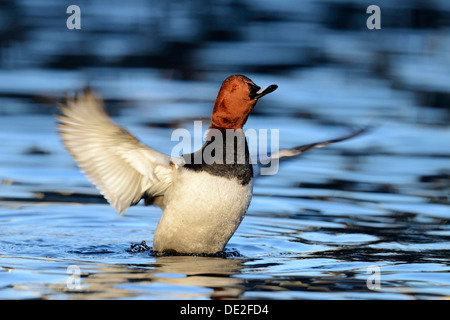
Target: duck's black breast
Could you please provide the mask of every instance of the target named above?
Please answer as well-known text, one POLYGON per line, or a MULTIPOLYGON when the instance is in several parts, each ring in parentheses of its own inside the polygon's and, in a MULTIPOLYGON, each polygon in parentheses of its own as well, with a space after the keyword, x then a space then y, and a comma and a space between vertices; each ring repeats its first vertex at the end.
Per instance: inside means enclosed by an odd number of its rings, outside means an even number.
POLYGON ((219 176, 231 179, 235 178, 243 185, 248 185, 253 177, 253 169, 250 158, 247 142, 243 132, 230 136, 224 133, 220 135, 211 136, 209 140, 205 143, 201 149, 196 152, 182 155, 186 163, 183 168, 199 172, 203 171, 212 175, 219 176))

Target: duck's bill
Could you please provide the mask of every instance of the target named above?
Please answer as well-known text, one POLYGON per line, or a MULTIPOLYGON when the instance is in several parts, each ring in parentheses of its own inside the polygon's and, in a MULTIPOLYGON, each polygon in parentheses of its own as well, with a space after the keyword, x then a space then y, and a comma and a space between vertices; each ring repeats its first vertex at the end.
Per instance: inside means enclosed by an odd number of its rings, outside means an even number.
POLYGON ((278 86, 274 84, 271 85, 266 87, 252 86, 250 89, 250 93, 249 95, 250 99, 255 100, 257 100, 265 95, 274 91, 278 88, 278 86))

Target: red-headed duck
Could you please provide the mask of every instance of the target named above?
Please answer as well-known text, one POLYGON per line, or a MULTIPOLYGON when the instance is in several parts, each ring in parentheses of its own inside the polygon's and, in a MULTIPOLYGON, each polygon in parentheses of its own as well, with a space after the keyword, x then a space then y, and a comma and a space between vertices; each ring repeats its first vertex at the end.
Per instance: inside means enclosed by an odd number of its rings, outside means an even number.
MULTIPOLYGON (((219 91, 212 113, 210 130, 224 133, 228 128, 237 133, 237 138, 243 137, 244 144, 237 148, 233 143, 231 162, 225 161, 227 141, 225 134, 222 144, 224 152, 223 161, 209 162, 201 156, 216 139, 210 137, 201 149, 193 153, 175 157, 164 154, 145 145, 123 128, 114 123, 105 111, 101 98, 95 96, 88 90, 73 99, 69 99, 60 108, 62 114, 57 116, 59 122, 58 127, 62 141, 69 152, 77 162, 80 168, 100 191, 111 205, 120 213, 144 199, 146 204, 157 204, 163 211, 153 236, 153 250, 157 252, 172 252, 188 254, 212 254, 222 251, 241 222, 252 198, 253 169, 249 159, 248 147, 242 129, 259 98, 277 89, 277 84, 262 88, 244 75, 232 75, 224 81, 219 91), (242 155, 243 161, 237 161, 237 155, 242 155)), ((313 148, 322 147, 330 143, 341 141, 361 133, 357 132, 347 137, 279 151, 274 157, 292 156, 313 148)), ((217 148, 214 152, 223 151, 217 148)))

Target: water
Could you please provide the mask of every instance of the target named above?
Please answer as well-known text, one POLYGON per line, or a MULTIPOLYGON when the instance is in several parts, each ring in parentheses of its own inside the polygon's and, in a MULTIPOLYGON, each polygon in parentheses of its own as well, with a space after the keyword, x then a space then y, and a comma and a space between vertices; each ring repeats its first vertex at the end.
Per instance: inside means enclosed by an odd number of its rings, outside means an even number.
POLYGON ((2 47, 0 82, 0 297, 4 299, 401 299, 447 299, 450 295, 450 201, 450 137, 448 105, 448 32, 420 27, 386 26, 377 34, 335 25, 324 9, 313 2, 297 9, 282 4, 275 12, 278 20, 263 22, 267 3, 248 17, 248 8, 242 8, 234 26, 227 30, 227 4, 217 7, 209 35, 203 33, 205 15, 187 5, 174 8, 155 5, 154 10, 134 10, 143 3, 135 1, 124 11, 114 2, 109 12, 101 5, 85 7, 84 33, 71 33, 58 26, 58 7, 50 0, 39 5, 48 19, 39 18, 33 1, 17 1, 17 10, 26 13, 17 25, 33 25, 26 40, 17 39, 2 47), (281 164, 278 174, 256 179, 253 199, 245 219, 220 257, 156 256, 151 250, 133 251, 131 247, 145 241, 151 247, 153 233, 161 213, 157 207, 134 206, 120 217, 88 182, 61 145, 55 130, 55 105, 64 94, 83 87, 87 82, 100 90, 114 119, 152 147, 168 154, 176 143, 170 141, 172 130, 181 127, 193 130, 193 120, 208 119, 220 82, 231 73, 246 73, 259 85, 278 84, 279 89, 259 102, 245 128, 280 129, 280 147, 288 147, 344 135, 355 127, 372 126, 372 131, 355 139, 310 152, 281 164), (168 30, 152 33, 152 46, 140 43, 168 12, 171 20, 168 30), (115 25, 101 24, 99 12, 107 12, 118 20, 115 25), (248 53, 243 60, 235 58, 236 46, 248 53), (90 45, 78 50, 74 44, 83 39, 90 45), (186 50, 178 64, 175 53, 181 47, 186 50), (295 28, 310 31, 302 33, 283 32, 295 28), (167 53, 156 50, 167 45, 167 53))

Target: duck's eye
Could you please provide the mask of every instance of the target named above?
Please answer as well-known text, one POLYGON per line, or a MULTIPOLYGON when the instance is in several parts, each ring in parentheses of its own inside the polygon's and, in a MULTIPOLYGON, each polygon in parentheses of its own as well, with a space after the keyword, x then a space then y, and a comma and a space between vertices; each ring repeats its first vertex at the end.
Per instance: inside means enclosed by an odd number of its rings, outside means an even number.
POLYGON ((233 89, 236 89, 240 86, 238 84, 234 84, 233 87, 233 89))

